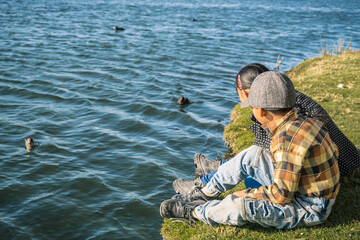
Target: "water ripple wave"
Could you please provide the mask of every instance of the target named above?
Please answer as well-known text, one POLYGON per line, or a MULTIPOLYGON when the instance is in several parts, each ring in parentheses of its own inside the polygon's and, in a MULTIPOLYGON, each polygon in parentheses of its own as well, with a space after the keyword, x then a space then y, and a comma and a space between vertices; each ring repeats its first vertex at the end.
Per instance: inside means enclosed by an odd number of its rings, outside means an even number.
POLYGON ((160 239, 161 218, 158 209, 161 202, 174 194, 171 188, 172 181, 179 177, 190 179, 193 174, 193 155, 199 151, 211 159, 227 151, 222 139, 223 128, 229 123, 230 110, 239 102, 233 87, 233 80, 240 67, 251 62, 261 62, 273 69, 279 54, 285 58, 280 70, 284 72, 307 58, 316 56, 322 42, 332 45, 340 36, 348 40, 352 35, 352 47, 358 50, 360 41, 358 16, 360 7, 358 0, 341 1, 329 0, 292 2, 244 1, 227 0, 222 2, 193 0, 169 1, 58 1, 50 0, 0 1, 0 24, 2 28, 0 35, 0 169, 0 234, 2 239, 160 239), (25 151, 24 138, 32 136, 39 145, 31 154, 25 151), (183 108, 175 104, 181 95, 190 98, 191 104, 183 108), (126 28, 121 32, 114 32, 113 25, 126 28))

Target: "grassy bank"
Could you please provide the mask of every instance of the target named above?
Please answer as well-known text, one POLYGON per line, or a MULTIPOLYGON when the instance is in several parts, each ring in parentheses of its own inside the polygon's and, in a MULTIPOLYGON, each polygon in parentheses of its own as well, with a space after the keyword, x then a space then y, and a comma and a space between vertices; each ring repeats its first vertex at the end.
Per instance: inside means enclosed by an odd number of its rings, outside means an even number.
MULTIPOLYGON (((360 149, 360 93, 360 51, 355 52, 347 52, 336 57, 326 56, 319 58, 313 58, 305 61, 286 73, 294 82, 296 89, 311 97, 325 108, 338 126, 351 141, 360 149)), ((301 228, 290 230, 284 230, 266 229, 254 224, 249 224, 242 227, 223 226, 213 227, 198 222, 191 228, 185 225, 165 219, 161 232, 164 239, 287 239, 360 239, 360 170, 349 176, 341 179, 342 185, 336 203, 330 216, 324 224, 310 228, 301 228)), ((241 109, 237 104, 230 115, 232 123, 224 129, 224 140, 229 146, 231 155, 251 145, 254 137, 248 127, 251 123, 249 117, 251 113, 249 109, 241 109)), ((242 182, 233 191, 245 188, 242 182)), ((222 197, 232 192, 225 192, 222 197)))

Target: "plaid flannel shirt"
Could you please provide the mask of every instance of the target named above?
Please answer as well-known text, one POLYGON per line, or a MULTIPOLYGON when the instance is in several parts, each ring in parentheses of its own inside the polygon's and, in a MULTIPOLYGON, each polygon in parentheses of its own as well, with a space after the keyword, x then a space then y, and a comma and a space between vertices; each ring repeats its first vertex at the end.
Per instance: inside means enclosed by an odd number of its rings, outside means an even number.
POLYGON ((337 161, 338 153, 338 148, 331 140, 329 135, 326 129, 321 122, 311 118, 307 118, 297 114, 294 108, 282 118, 268 124, 261 126, 268 132, 272 140, 270 149, 274 163, 274 183, 270 186, 263 186, 258 189, 248 189, 244 196, 261 200, 267 200, 274 203, 283 204, 291 202, 296 193, 312 197, 335 198, 340 188, 339 181, 340 174, 337 161))
MULTIPOLYGON (((316 119, 323 122, 328 131, 330 135, 331 140, 337 145, 339 152, 338 163, 340 172, 340 176, 346 175, 354 171, 355 169, 360 167, 360 156, 357 149, 353 143, 346 137, 332 120, 326 111, 316 102, 308 96, 296 90, 296 103, 295 107, 300 115, 301 115, 316 119)), ((264 148, 270 151, 271 139, 266 132, 261 126, 261 125, 252 114, 251 120, 255 122, 250 126, 251 131, 253 132, 256 137, 253 144, 264 148)))

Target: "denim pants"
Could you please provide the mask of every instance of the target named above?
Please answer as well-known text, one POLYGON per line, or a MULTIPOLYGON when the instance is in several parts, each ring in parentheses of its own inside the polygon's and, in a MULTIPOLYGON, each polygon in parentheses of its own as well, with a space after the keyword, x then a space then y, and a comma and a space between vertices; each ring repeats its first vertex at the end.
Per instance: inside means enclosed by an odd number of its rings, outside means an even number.
MULTIPOLYGON (((260 188, 258 187, 262 186, 259 182, 255 181, 252 177, 248 176, 248 177, 244 179, 245 187, 248 188, 260 188)), ((218 171, 216 170, 212 172, 205 175, 200 178, 203 184, 206 185, 216 173, 218 171)), ((220 164, 221 165, 230 160, 228 159, 226 160, 222 160, 220 164)))
MULTIPOLYGON (((296 195, 292 202, 282 205, 273 203, 268 201, 246 198, 239 198, 232 194, 221 200, 214 200, 201 205, 194 210, 201 221, 214 226, 220 224, 240 226, 248 222, 257 223, 265 227, 274 227, 279 229, 290 228, 305 226, 311 226, 323 223, 329 215, 336 199, 312 198, 302 195, 296 195)), ((210 180, 206 187, 208 191, 214 194, 219 194, 231 189, 248 176, 250 176, 262 185, 269 186, 273 183, 274 166, 270 154, 265 150, 257 146, 251 146, 241 152, 235 157, 220 166, 218 170, 210 180)))

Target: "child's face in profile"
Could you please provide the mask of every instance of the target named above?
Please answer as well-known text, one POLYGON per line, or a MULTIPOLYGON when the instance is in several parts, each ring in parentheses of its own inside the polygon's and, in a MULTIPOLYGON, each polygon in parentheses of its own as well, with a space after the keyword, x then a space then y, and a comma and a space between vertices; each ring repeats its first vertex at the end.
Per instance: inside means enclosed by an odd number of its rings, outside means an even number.
POLYGON ((241 90, 237 88, 236 91, 238 95, 241 102, 245 102, 243 101, 247 100, 249 92, 249 89, 243 90, 241 90))

